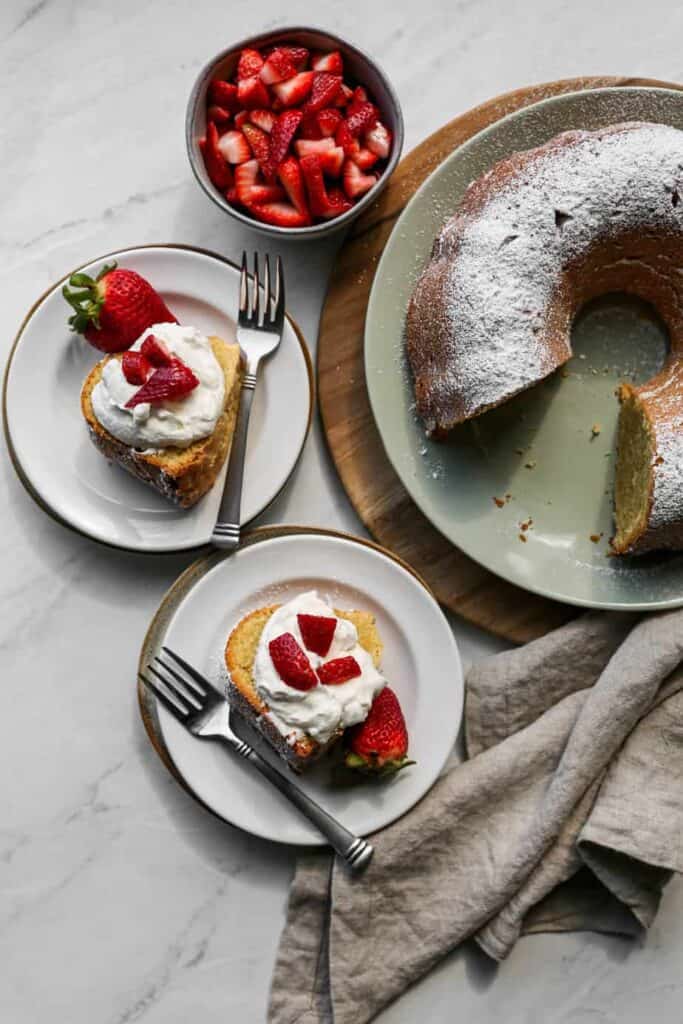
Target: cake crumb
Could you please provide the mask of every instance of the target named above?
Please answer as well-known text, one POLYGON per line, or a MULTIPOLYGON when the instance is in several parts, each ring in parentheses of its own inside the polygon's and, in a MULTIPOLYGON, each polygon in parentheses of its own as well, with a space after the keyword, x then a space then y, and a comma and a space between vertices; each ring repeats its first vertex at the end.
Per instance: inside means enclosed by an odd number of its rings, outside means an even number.
POLYGON ((532 528, 533 524, 533 520, 531 517, 527 520, 519 523, 520 528, 522 532, 525 532, 532 528))
POLYGON ((585 360, 587 357, 585 356, 587 355, 582 353, 582 354, 579 355, 579 357, 581 360, 585 360))
POLYGON ((520 448, 515 448, 514 451, 516 454, 520 455, 520 456, 524 454, 524 449, 520 448))
POLYGON ((604 534, 602 532, 598 534, 594 534, 596 533, 590 535, 590 540, 595 544, 599 543, 599 542, 602 538, 604 534))
POLYGON ((492 500, 493 500, 495 504, 498 508, 503 508, 506 503, 504 499, 499 498, 495 496, 494 495, 492 500))
POLYGON ((525 533, 520 533, 519 536, 519 540, 525 543, 526 543, 528 538, 527 537, 525 533))
POLYGON ((591 440, 600 435, 601 431, 601 424, 597 422, 592 425, 591 430, 591 440))
POLYGON ((530 460, 524 464, 525 468, 531 470, 535 468, 537 464, 538 463, 534 460, 530 460))

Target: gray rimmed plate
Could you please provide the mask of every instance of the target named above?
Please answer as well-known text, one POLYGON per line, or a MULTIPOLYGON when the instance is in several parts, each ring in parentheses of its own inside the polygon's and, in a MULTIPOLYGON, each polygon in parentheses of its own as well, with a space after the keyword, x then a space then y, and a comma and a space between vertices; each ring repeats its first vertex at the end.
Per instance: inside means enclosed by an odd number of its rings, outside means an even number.
POLYGON ((439 228, 457 205, 469 183, 509 154, 540 145, 564 130, 591 129, 626 120, 655 121, 683 129, 683 92, 653 88, 610 88, 563 95, 539 103, 508 116, 472 138, 444 161, 423 184, 399 218, 377 268, 366 319, 365 368, 370 402, 388 457, 411 497, 432 523, 451 541, 479 563, 510 582, 550 598, 587 607, 651 610, 683 605, 683 555, 667 554, 627 559, 610 557, 615 437, 618 407, 614 394, 618 381, 647 381, 660 366, 666 353, 667 333, 649 307, 626 297, 608 296, 590 305, 578 316, 573 333, 574 356, 565 368, 534 388, 457 430, 446 444, 428 441, 414 410, 412 389, 402 344, 407 303, 439 228))

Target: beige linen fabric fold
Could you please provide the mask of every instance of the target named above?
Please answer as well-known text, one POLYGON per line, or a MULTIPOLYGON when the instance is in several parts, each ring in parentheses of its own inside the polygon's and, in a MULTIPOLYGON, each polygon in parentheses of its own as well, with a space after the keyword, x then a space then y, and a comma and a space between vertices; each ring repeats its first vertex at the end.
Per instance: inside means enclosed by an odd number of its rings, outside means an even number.
POLYGON ((504 959, 522 932, 590 929, 636 935, 653 922, 666 881, 683 867, 683 610, 640 619, 622 614, 588 614, 525 647, 493 657, 472 669, 468 675, 465 720, 468 761, 448 769, 421 803, 399 821, 374 836, 375 856, 364 874, 356 878, 324 852, 304 855, 297 866, 273 980, 269 1024, 364 1024, 470 935, 493 959, 504 959))

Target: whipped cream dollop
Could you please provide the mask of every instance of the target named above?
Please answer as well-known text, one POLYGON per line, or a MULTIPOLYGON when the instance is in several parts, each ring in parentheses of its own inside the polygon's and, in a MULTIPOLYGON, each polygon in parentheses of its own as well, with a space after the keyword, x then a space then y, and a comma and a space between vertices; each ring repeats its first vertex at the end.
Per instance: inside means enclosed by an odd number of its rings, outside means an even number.
POLYGON ((141 386, 131 384, 124 378, 120 359, 110 359, 104 367, 101 379, 93 390, 91 398, 94 414, 101 425, 112 435, 129 446, 141 449, 173 447, 183 448, 213 433, 225 404, 225 380, 223 371, 215 356, 209 338, 192 326, 166 323, 153 325, 131 346, 131 350, 139 350, 148 335, 153 334, 165 343, 167 348, 193 371, 200 383, 190 392, 176 401, 166 400, 156 404, 142 403, 129 410, 125 405, 141 386))
POLYGON ((322 744, 330 739, 337 730, 364 721, 375 697, 386 684, 386 680, 376 668, 371 655, 360 645, 356 628, 350 621, 337 617, 331 607, 319 598, 316 591, 310 591, 299 595, 280 607, 269 619, 260 638, 253 669, 255 684, 260 697, 269 707, 269 717, 280 732, 292 742, 307 734, 322 744), (300 691, 286 684, 280 677, 268 652, 270 642, 284 633, 291 633, 308 657, 313 669, 336 658, 352 656, 361 668, 361 675, 338 685, 319 684, 306 691, 300 691), (306 648, 299 627, 297 617, 300 613, 337 619, 330 650, 323 658, 306 648))

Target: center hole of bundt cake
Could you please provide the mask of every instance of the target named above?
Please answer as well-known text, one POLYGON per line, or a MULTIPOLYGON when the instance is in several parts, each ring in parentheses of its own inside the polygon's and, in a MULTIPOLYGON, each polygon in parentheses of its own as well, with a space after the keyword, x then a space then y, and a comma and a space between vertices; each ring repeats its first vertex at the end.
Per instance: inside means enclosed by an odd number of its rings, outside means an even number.
POLYGON ((632 384, 638 384, 648 380, 660 370, 665 361, 669 346, 669 335, 665 325, 652 305, 634 296, 620 293, 612 293, 590 301, 580 311, 572 328, 573 369, 579 372, 593 374, 606 372, 632 384))

